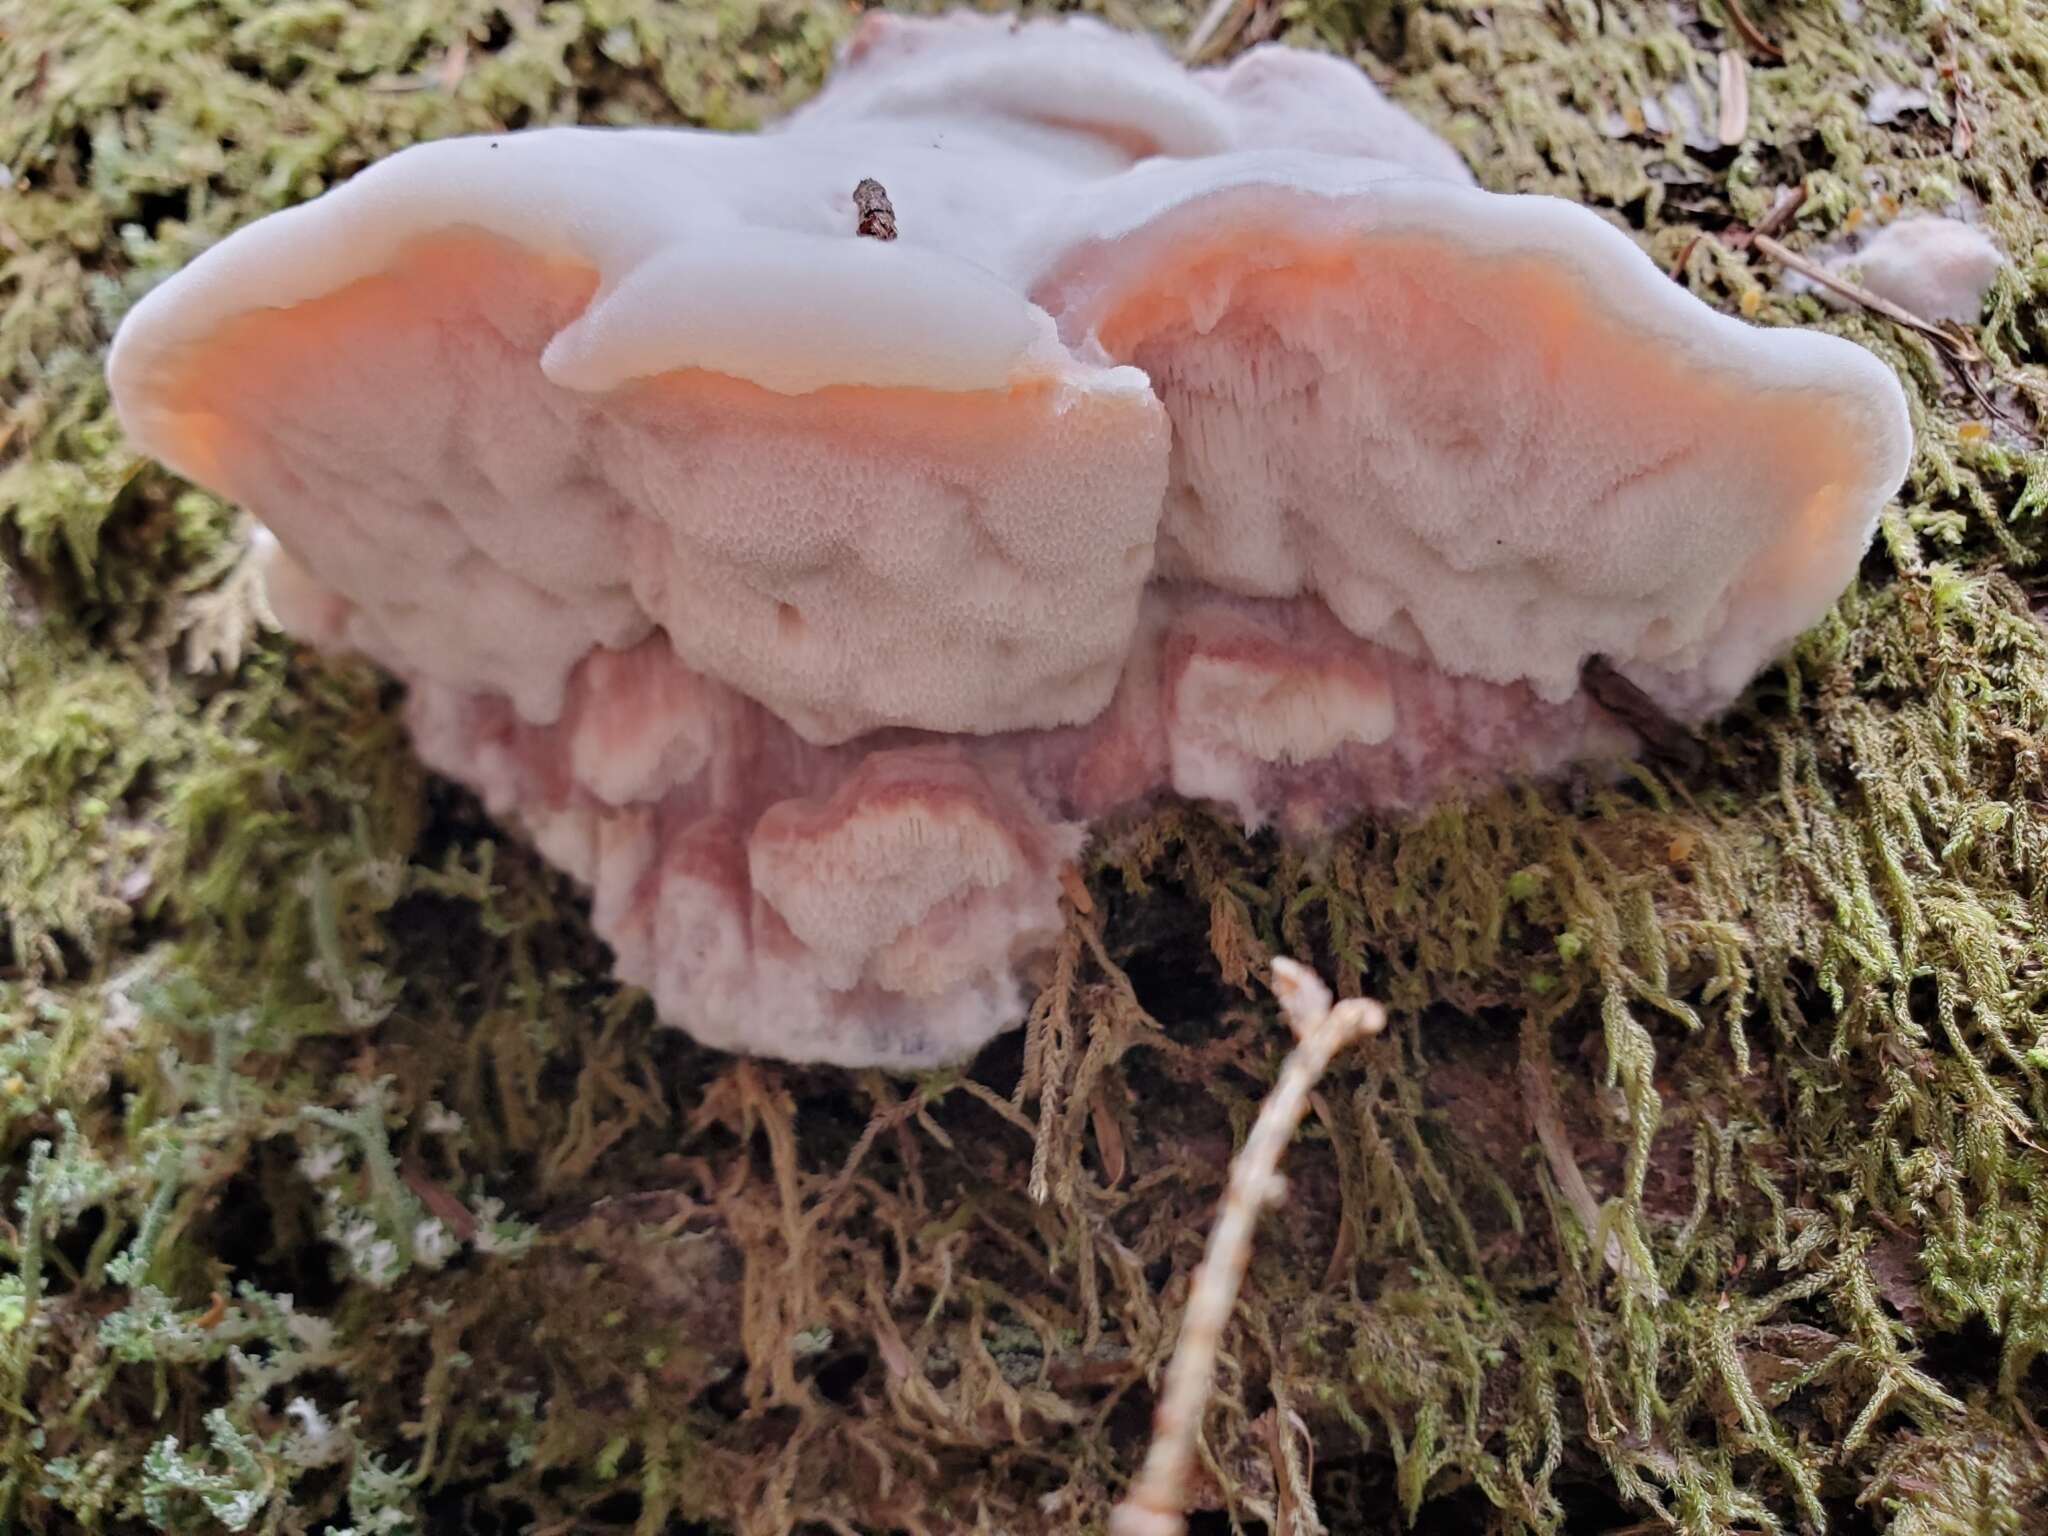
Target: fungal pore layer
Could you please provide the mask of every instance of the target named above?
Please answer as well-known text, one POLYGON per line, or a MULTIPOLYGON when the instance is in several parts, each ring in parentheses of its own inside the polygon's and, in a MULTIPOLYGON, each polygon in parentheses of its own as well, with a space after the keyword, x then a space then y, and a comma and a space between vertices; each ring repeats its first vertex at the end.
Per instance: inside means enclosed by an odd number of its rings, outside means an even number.
POLYGON ((665 1018, 715 1046, 800 1060, 916 1068, 959 1058, 1023 1016, 1023 973, 1059 930, 1062 871, 1100 819, 1172 792, 1305 836, 1362 810, 1410 808, 1461 784, 1626 753, 1636 740, 1579 685, 1595 655, 1682 721, 1714 713, 1841 592, 1906 468, 1910 436, 1900 387, 1876 358, 1836 337, 1747 327, 1670 284, 1624 235, 1576 205, 1478 190, 1456 155, 1339 60, 1266 46, 1221 69, 1186 72, 1150 43, 1089 22, 871 16, 816 100, 765 133, 552 129, 422 144, 230 237, 145 298, 122 325, 109 366, 118 411, 139 447, 252 511, 267 528, 271 604, 288 630, 319 647, 363 653, 405 680, 417 748, 592 890, 595 925, 665 1018))

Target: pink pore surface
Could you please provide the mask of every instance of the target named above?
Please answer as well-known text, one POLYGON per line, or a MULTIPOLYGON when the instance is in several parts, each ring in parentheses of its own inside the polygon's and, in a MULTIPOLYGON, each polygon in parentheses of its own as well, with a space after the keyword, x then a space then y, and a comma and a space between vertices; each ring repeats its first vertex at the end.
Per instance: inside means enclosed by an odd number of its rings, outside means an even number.
MULTIPOLYGON (((1104 340, 1148 368, 1174 430, 1169 454, 1142 402, 1052 403, 1046 386, 955 395, 855 388, 782 396, 716 374, 674 372, 595 398, 536 383, 534 358, 588 297, 589 275, 478 235, 422 243, 400 271, 307 304, 239 318, 181 360, 182 452, 277 531, 270 578, 281 616, 311 640, 367 652, 411 684, 410 725, 428 764, 466 783, 592 893, 594 927, 615 948, 617 973, 706 1044, 809 1061, 913 1067, 959 1058, 1023 1015, 1023 974, 1059 933, 1062 873, 1095 822, 1169 792, 1220 803, 1246 825, 1310 836, 1365 808, 1412 809, 1455 787, 1627 752, 1634 739, 1574 688, 1539 690, 1530 666, 1581 614, 1624 654, 1651 652, 1694 612, 1655 583, 1694 573, 1730 527, 1629 521, 1589 538, 1616 484, 1686 459, 1676 422, 1713 383, 1658 387, 1631 409, 1624 378, 1594 377, 1574 418, 1520 416, 1540 379, 1475 390, 1485 342, 1416 282, 1423 251, 1391 247, 1370 283, 1347 252, 1229 278, 1172 271, 1102 325, 1104 340), (1205 325, 1191 321, 1188 293, 1230 295, 1205 325), (1627 435, 1606 435, 1604 413, 1632 413, 1627 435)), ((1515 367, 1622 369, 1602 331, 1545 309, 1539 274, 1520 295, 1523 330, 1574 338, 1553 365, 1536 346, 1515 367)), ((1741 434, 1771 465, 1839 450, 1799 439, 1800 415, 1757 411, 1741 434)), ((1791 567, 1804 540, 1838 533, 1820 513, 1810 536, 1767 486, 1754 492, 1791 567)))
POLYGON ((552 719, 568 669, 594 646, 623 647, 660 626, 689 665, 759 698, 813 739, 843 739, 896 719, 954 731, 1081 721, 1100 709, 1113 688, 1152 562, 1167 424, 1151 395, 1035 376, 989 391, 835 387, 788 395, 705 369, 672 371, 593 395, 552 384, 536 365, 547 345, 589 302, 594 274, 473 230, 415 241, 392 269, 306 303, 245 313, 156 363, 151 392, 178 403, 157 450, 255 511, 302 568, 351 605, 340 638, 395 671, 510 696, 528 719, 552 719))
POLYGON ((711 1045, 760 1051, 764 1019, 776 1019, 776 1053, 848 1064, 913 1065, 954 1058, 1021 1014, 1020 968, 1058 934, 1062 866, 1080 852, 1089 824, 1167 791, 1220 801, 1250 827, 1272 822, 1299 836, 1327 830, 1361 805, 1419 806, 1451 786, 1513 769, 1542 774, 1591 755, 1626 752, 1634 739, 1583 697, 1547 704, 1526 687, 1454 678, 1350 635, 1313 598, 1276 602, 1229 597, 1195 585, 1154 589, 1113 701, 1092 723, 1068 729, 957 737, 900 729, 833 746, 809 743, 761 705, 683 666, 659 635, 623 651, 596 649, 571 671, 558 721, 532 725, 504 697, 413 681, 408 719, 426 762, 478 789, 493 813, 522 824, 546 856, 592 889, 595 926, 614 947, 621 979, 650 989, 659 1010, 711 1045))
MULTIPOLYGON (((1459 678, 1349 633, 1315 597, 1258 602, 1192 580, 1147 588, 1150 529, 1014 525, 939 551, 933 570, 985 569, 979 581, 897 580, 904 554, 858 555, 858 521, 818 531, 814 464, 858 449, 879 465, 1037 457, 1074 471, 1053 445, 1117 432, 1018 397, 842 389, 836 401, 772 395, 714 374, 669 374, 596 402, 534 383, 534 357, 589 298, 589 275, 479 235, 424 242, 400 270, 307 304, 237 319, 181 360, 182 449, 277 531, 268 577, 282 619, 312 641, 369 653, 411 684, 410 725, 428 764, 466 783, 592 893, 594 926, 615 949, 617 972, 707 1044, 845 1064, 923 1065, 960 1056, 1022 1014, 1021 971, 1059 932, 1061 875, 1095 821, 1169 792, 1221 802, 1247 824, 1311 834, 1367 806, 1414 807, 1461 780, 1542 772, 1631 742, 1582 697, 1546 704, 1527 686, 1459 678), (950 603, 987 618, 979 635, 999 666, 1011 649, 1071 647, 1074 676, 1053 675, 1054 697, 1112 668, 1074 725, 956 735, 899 726, 834 742, 792 698, 833 709, 938 670, 1000 699, 967 641, 930 626, 950 603), (748 439, 808 460, 781 490, 731 469, 748 439), (893 601, 922 605, 900 651, 890 648, 893 601), (879 594, 849 625, 847 586, 879 594), (375 350, 346 344, 372 331, 390 340, 375 350)), ((874 494, 898 525, 914 515, 917 483, 898 468, 874 494)), ((960 541, 958 518, 930 516, 928 545, 960 541)), ((1129 433, 1151 430, 1145 415, 1116 406, 1129 433)))
POLYGON ((1453 155, 1345 65, 1271 50, 1192 78, 1155 50, 1083 23, 1001 22, 864 22, 834 86, 748 153, 711 134, 607 141, 564 130, 422 149, 356 200, 292 211, 144 300, 111 369, 125 422, 152 454, 249 507, 273 532, 268 587, 280 621, 316 645, 363 652, 405 679, 417 747, 584 886, 620 974, 704 1043, 793 1060, 913 1068, 957 1060, 1023 1017, 1026 979, 1060 933, 1066 873, 1092 826, 1172 793, 1217 803, 1244 824, 1310 837, 1363 810, 1410 810, 1454 790, 1628 753, 1636 742, 1577 685, 1586 657, 1599 654, 1682 717, 1711 714, 1840 593, 1905 465, 1904 399, 1881 364, 1835 338, 1752 331, 1699 305, 1583 209, 1475 190, 1453 155), (348 207, 405 227, 382 269, 323 282, 348 207), (854 234, 851 162, 893 187, 902 234, 885 248, 854 234), (496 224, 419 219, 437 164, 496 224), (594 214, 578 178, 612 162, 638 168, 594 214), (727 224, 685 218, 715 191, 727 224))
MULTIPOLYGON (((1395 255, 1375 286, 1301 265, 1228 283, 1233 302, 1205 327, 1190 323, 1185 293, 1206 281, 1168 275, 1102 329, 1151 371, 1175 428, 1163 506, 1156 579, 1151 528, 1054 514, 1024 526, 957 516, 1018 462, 1071 469, 1090 460, 1076 445, 1154 430, 1138 410, 1093 423, 1019 393, 950 396, 852 389, 789 398, 702 372, 664 375, 596 400, 533 384, 534 357, 587 297, 588 276, 480 236, 425 243, 400 274, 234 322, 185 361, 186 454, 218 453, 217 479, 279 533, 270 579, 282 616, 310 638, 367 652, 411 684, 410 725, 426 762, 469 785, 592 893, 594 927, 614 947, 617 972, 708 1045, 822 1062, 913 1067, 959 1058, 1023 1015, 1023 975, 1060 931, 1062 874, 1095 822, 1169 792, 1220 803, 1246 825, 1311 836, 1366 808, 1416 808, 1453 787, 1629 751, 1634 739, 1580 693, 1444 670, 1429 645, 1456 652, 1455 624, 1551 626, 1581 591, 1590 619, 1674 611, 1669 596, 1591 565, 1672 569, 1620 526, 1596 544, 1576 543, 1570 524, 1662 442, 1680 399, 1643 405, 1628 439, 1601 444, 1602 384, 1549 448, 1511 415, 1522 388, 1478 392, 1412 364, 1459 339, 1395 255), (1408 564, 1441 608, 1384 622, 1385 643, 1330 608, 1408 564), (1011 730, 835 729, 842 718, 938 718, 950 697, 990 701, 989 722, 1025 692, 1038 699, 1011 730), (1340 288, 1376 315, 1389 385, 1350 382, 1354 310, 1317 314, 1318 295, 1340 288), (1485 439, 1528 454, 1482 457, 1449 497, 1430 459, 1485 439), (1515 503, 1510 549, 1471 522, 1515 503), (910 522, 927 528, 920 541, 867 539, 910 522), (364 328, 391 335, 382 350, 343 345, 364 328), (454 384, 424 396, 407 381, 424 373, 454 384), (1393 441, 1383 461, 1345 445, 1393 441)), ((1752 440, 1783 441, 1793 423, 1758 418, 1752 440)), ((1111 452, 1093 479, 1131 475, 1111 452)), ((1610 364, 1597 330, 1578 343, 1610 364)))

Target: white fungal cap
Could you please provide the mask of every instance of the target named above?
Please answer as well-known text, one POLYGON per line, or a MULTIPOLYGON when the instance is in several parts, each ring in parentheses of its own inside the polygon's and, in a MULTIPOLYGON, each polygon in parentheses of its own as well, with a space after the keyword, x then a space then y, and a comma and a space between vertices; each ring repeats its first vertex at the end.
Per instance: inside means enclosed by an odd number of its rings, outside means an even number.
POLYGON ((1455 675, 1530 685, 1551 701, 1572 696, 1587 658, 1602 654, 1675 711, 1692 716, 1723 705, 1846 586, 1910 454, 1910 428, 1897 380, 1870 352, 1825 334, 1755 328, 1712 310, 1666 279, 1629 239, 1577 205, 1417 179, 1385 164, 1280 152, 1142 167, 1080 203, 1040 237, 1044 261, 1028 291, 1056 315, 1067 343, 1145 369, 1175 425, 1173 479, 1162 524, 1161 574, 1257 597, 1319 596, 1349 630, 1455 675))
MULTIPOLYGON (((1233 113, 1150 37, 1121 32, 1086 16, 1030 21, 961 11, 932 20, 877 13, 866 16, 842 52, 839 69, 817 97, 791 116, 780 132, 798 134, 883 122, 921 125, 939 146, 989 133, 1013 136, 1023 131, 1034 148, 1048 143, 1033 128, 1065 140, 1079 135, 1088 142, 1096 169, 1118 168, 1152 155, 1187 157, 1219 154, 1239 146, 1233 113)), ((1067 154, 1087 152, 1075 144, 1067 154)))
POLYGON ((1420 174, 1469 183, 1472 177, 1454 150, 1393 104, 1355 66, 1337 58, 1270 44, 1255 47, 1227 66, 1188 72, 1155 39, 1121 32, 1088 17, 1028 20, 960 11, 933 20, 871 12, 842 52, 839 69, 820 95, 789 118, 782 131, 800 133, 853 124, 917 124, 936 146, 971 147, 983 133, 996 132, 1015 145, 1019 133, 1042 135, 1034 143, 1117 168, 1148 157, 1205 158, 1242 150, 1281 147, 1385 160, 1420 174))
POLYGON ((1422 176, 1472 185, 1472 174, 1452 148, 1391 102, 1358 69, 1335 57, 1264 43, 1248 51, 1228 66, 1201 72, 1194 78, 1226 104, 1233 117, 1233 149, 1292 149, 1386 162, 1422 176))
MULTIPOLYGON (((397 155, 322 198, 241 231, 147 297, 123 324, 108 370, 124 422, 140 448, 255 509, 297 561, 350 606, 349 642, 395 668, 508 695, 531 720, 553 719, 569 667, 594 646, 628 646, 659 624, 688 663, 761 699, 808 737, 835 740, 888 724, 985 731, 1082 721, 1103 707, 1122 663, 1149 565, 1164 471, 1165 421, 1141 374, 1077 362, 1059 344, 1049 317, 983 267, 925 240, 857 239, 850 193, 875 166, 902 189, 903 217, 996 202, 985 160, 954 160, 881 132, 865 150, 683 133, 548 131, 430 144, 397 155)), ((1023 180, 1056 174, 1016 156, 1023 180)))
POLYGON ((1629 750, 1634 737, 1578 685, 1595 654, 1683 716, 1719 708, 1847 584, 1908 453, 1903 395, 1875 358, 1833 337, 1748 328, 1669 284, 1626 237, 1578 207, 1478 191, 1452 152, 1344 63, 1270 47, 1191 75, 1153 44, 1086 22, 864 20, 822 96, 767 135, 553 129, 420 145, 224 241, 134 308, 108 364, 117 409, 139 448, 250 508, 277 538, 265 557, 277 617, 312 644, 367 653, 406 680, 415 744, 591 891, 593 924, 661 1013, 711 1045, 805 1060, 912 1067, 956 1059, 1021 1018, 1027 970, 1054 940, 1088 824, 1166 790, 1217 800, 1245 823, 1310 834, 1364 808, 1410 808, 1456 786, 1629 750), (863 238, 857 184, 884 186, 896 238, 863 238))
POLYGON ((2003 255, 1987 234, 1962 220, 1928 215, 1904 217, 1879 229, 1858 251, 1838 257, 1830 265, 1835 271, 1926 320, 1974 324, 1980 317, 1985 296, 2003 263, 2003 255))

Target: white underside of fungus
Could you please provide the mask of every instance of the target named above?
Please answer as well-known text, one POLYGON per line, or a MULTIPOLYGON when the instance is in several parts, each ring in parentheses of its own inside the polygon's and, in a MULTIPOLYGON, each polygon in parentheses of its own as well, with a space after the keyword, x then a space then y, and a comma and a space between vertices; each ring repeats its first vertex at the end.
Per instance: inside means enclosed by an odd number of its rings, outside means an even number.
POLYGON ((1246 822, 1309 832, 1365 807, 1411 807, 1460 782, 1628 751, 1635 739, 1579 686, 1595 655, 1682 719, 1714 712, 1838 596, 1905 469, 1909 430, 1898 384, 1873 356, 1831 336, 1745 327, 1669 284, 1626 237, 1575 205, 1477 190, 1454 155, 1342 62, 1264 47, 1225 69, 1186 73, 1150 44, 1084 21, 1029 23, 868 18, 820 98, 766 134, 553 129, 419 145, 222 243, 140 303, 118 334, 109 370, 121 416, 140 447, 250 509, 277 535, 268 591, 283 624, 315 645, 364 652, 406 680, 418 748, 593 890, 595 923, 665 1018, 718 1046, 803 1060, 918 1067, 960 1057, 1021 1017, 1019 967, 1057 931, 1060 872, 1096 819, 1165 791, 1219 800, 1246 822), (887 189, 900 239, 862 238, 853 189, 868 177, 887 189))

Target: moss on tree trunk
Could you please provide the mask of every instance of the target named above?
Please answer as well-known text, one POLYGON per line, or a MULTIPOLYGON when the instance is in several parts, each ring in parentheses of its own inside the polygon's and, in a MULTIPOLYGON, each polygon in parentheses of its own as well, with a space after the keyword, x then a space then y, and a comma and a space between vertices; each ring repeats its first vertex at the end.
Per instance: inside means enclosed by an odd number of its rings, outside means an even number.
MULTIPOLYGON (((810 90, 852 17, 833 1, 0 0, 1 533, 7 558, 0 624, 0 1528, 184 1531, 742 1529, 1093 1531, 1131 1471, 1224 1168, 1287 1044, 1256 973, 1283 951, 1389 1003, 1397 1023, 1326 1080, 1288 1165, 1292 1198, 1265 1222, 1206 1425, 1205 1508, 1254 1526, 1304 1477, 1328 1530, 2024 1532, 2048 1528, 2048 784, 2048 644, 2030 601, 2042 578, 2048 137, 2048 25, 2021 0, 1700 0, 1257 0, 1234 47, 1259 34, 1347 52, 1461 148, 1491 188, 1558 192, 1609 214, 1706 301, 1772 324, 1824 324, 1892 361, 1914 396, 1919 458, 1854 591, 1709 737, 1703 764, 1600 786, 1518 787, 1296 854, 1181 807, 1106 832, 1030 1024, 963 1070, 907 1079, 739 1062, 698 1049, 613 985, 576 893, 409 757, 388 683, 286 646, 257 623, 235 513, 132 457, 109 417, 99 355, 122 310, 209 241, 421 137, 570 120, 745 125, 810 90), (1739 233, 1800 184, 1799 251, 1915 204, 1972 203, 2009 253, 1970 364, 1880 316, 1825 310, 1739 233), (1716 122, 1722 52, 1746 59, 1750 103, 1739 146, 1688 150, 1684 121, 1716 122), (1886 124, 1865 109, 1882 81, 1923 93, 1886 124)), ((1109 6, 1116 20, 1183 35, 1193 19, 1174 4, 1109 6)))

